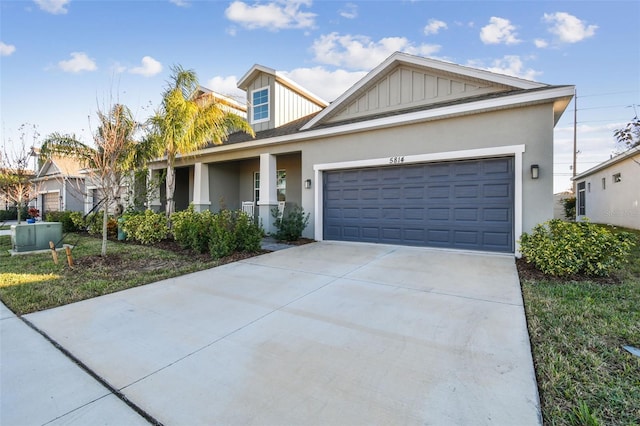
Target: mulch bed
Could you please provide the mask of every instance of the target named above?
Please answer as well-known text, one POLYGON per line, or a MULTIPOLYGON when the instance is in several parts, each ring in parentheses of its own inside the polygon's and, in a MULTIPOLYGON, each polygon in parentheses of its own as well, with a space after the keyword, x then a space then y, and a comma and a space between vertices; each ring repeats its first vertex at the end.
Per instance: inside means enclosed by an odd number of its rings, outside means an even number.
POLYGON ((613 275, 606 277, 597 277, 580 274, 576 274, 566 277, 557 277, 545 274, 539 270, 531 263, 527 263, 524 258, 516 258, 516 265, 520 280, 543 281, 559 283, 584 282, 586 281, 606 285, 620 284, 622 281, 619 276, 613 275))

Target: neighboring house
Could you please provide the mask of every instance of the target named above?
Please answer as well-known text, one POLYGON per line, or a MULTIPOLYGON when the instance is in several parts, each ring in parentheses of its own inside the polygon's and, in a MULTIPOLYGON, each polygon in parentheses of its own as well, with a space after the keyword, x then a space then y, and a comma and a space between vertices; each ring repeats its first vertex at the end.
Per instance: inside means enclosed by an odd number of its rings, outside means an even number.
POLYGON ((70 157, 52 156, 43 163, 36 175, 32 180, 36 195, 35 207, 39 209, 42 217, 48 212, 53 211, 84 211, 85 185, 85 177, 82 173, 82 168, 80 163, 75 159, 70 157))
POLYGON ((578 194, 576 206, 576 215, 578 220, 586 218, 593 222, 607 224, 629 228, 640 229, 640 147, 635 147, 604 162, 574 177, 578 194))
MULTIPOLYGON (((178 209, 193 203, 198 210, 239 209, 245 203, 252 204, 266 232, 274 231, 271 212, 281 201, 302 206, 312 217, 303 235, 318 240, 342 240, 516 253, 519 235, 553 216, 553 128, 574 95, 574 86, 554 86, 396 52, 329 105, 271 68, 255 65, 241 78, 237 86, 247 93, 248 117, 257 137, 234 133, 224 145, 207 147, 176 162, 176 194, 183 194, 178 209)), ((160 173, 167 165, 160 159, 150 165, 153 173, 160 173)), ((160 209, 160 198, 150 203, 160 209)))
POLYGON ((554 210, 553 219, 568 220, 570 219, 565 216, 564 200, 570 198, 574 196, 573 192, 569 191, 565 191, 558 193, 554 194, 554 210))

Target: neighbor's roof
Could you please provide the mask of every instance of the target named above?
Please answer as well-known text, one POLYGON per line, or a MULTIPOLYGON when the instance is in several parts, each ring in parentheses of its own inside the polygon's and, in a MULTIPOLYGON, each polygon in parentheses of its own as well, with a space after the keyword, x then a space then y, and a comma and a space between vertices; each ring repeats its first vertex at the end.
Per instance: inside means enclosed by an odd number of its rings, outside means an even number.
POLYGON ((604 169, 627 159, 635 156, 640 154, 640 146, 637 146, 626 151, 618 155, 613 157, 608 160, 593 167, 584 172, 579 174, 572 178, 572 180, 579 180, 604 169))

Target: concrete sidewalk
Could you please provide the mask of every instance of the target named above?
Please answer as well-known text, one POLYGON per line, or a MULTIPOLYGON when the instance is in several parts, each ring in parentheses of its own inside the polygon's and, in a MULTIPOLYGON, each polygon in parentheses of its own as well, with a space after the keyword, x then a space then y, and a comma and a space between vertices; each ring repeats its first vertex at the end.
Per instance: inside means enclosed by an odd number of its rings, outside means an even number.
POLYGON ((149 425, 147 421, 118 398, 56 348, 47 340, 14 315, 6 306, 0 303, 0 424, 9 426, 18 425, 41 425, 45 424, 60 425, 149 425))
MULTIPOLYGON (((26 316, 33 323, 158 422, 168 425, 245 424, 414 424, 541 425, 537 391, 519 283, 513 257, 381 245, 321 242, 279 251, 235 263, 26 316)), ((77 390, 83 398, 60 410, 61 416, 80 406, 101 414, 99 402, 116 398, 93 382, 91 391, 77 390)), ((14 378, 5 379, 3 338, 3 389, 19 387, 14 378)), ((87 376, 70 370, 74 378, 64 383, 86 383, 87 376)), ((45 374, 29 374, 25 383, 40 382, 45 374)), ((133 413, 114 411, 113 418, 133 413)))

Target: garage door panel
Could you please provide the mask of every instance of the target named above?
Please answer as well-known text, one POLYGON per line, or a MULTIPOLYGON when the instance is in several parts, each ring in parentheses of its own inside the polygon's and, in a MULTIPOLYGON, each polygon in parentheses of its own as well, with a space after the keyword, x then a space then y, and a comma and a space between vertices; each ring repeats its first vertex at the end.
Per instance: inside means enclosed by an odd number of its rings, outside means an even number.
POLYGON ((513 204, 514 182, 513 158, 489 159, 393 166, 354 170, 324 172, 324 238, 342 240, 485 250, 513 252, 513 204))

